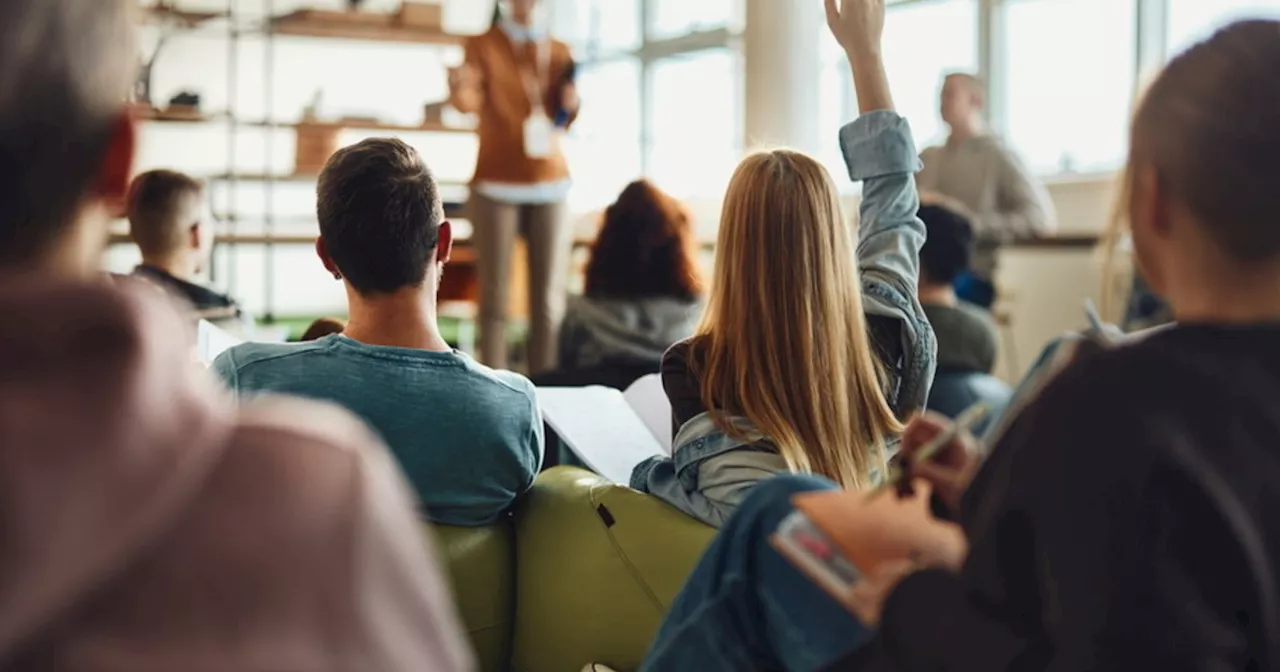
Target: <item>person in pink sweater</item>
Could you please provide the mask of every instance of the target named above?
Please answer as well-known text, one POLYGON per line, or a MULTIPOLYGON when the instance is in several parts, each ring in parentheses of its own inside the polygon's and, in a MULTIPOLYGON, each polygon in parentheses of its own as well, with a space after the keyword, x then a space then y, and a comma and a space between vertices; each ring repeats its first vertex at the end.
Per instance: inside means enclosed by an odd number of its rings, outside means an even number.
POLYGON ((134 129, 123 98, 133 79, 134 0, 4 0, 0 10, 0 315, 0 467, 0 670, 116 671, 135 670, 467 670, 473 667, 448 591, 413 512, 406 486, 385 449, 360 422, 336 407, 286 399, 264 399, 239 407, 194 360, 190 326, 162 296, 127 279, 112 285, 98 270, 110 219, 123 199, 132 168, 134 129))

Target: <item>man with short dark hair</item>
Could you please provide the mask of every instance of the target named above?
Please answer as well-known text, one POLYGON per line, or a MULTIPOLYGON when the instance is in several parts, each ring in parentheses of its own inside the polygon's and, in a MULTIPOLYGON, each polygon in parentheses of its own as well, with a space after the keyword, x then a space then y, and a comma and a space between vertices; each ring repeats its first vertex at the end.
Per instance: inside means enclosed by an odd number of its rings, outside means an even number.
POLYGON ((973 236, 969 221, 958 212, 939 206, 921 206, 918 215, 925 225, 927 236, 920 253, 920 273, 918 291, 920 302, 934 330, 938 344, 938 373, 990 373, 994 368, 997 349, 997 334, 991 318, 985 310, 959 299, 954 288, 955 279, 969 269, 973 236))
POLYGON ((968 73, 954 73, 945 78, 941 96, 941 116, 951 131, 945 144, 925 149, 921 154, 923 168, 916 178, 923 203, 963 207, 970 216, 975 239, 975 249, 971 272, 962 276, 961 288, 965 298, 988 309, 995 298, 994 277, 998 247, 1002 244, 1036 237, 1052 231, 1056 226, 1054 207, 1044 186, 1028 169, 1014 151, 988 129, 983 116, 986 100, 982 81, 968 73))
POLYGON ((436 293, 452 248, 452 226, 445 219, 435 180, 415 150, 397 139, 371 139, 336 152, 321 175, 318 188, 319 238, 315 248, 325 268, 346 286, 350 318, 343 332, 303 344, 244 344, 219 356, 214 366, 231 387, 243 395, 268 390, 334 401, 361 415, 386 440, 418 492, 420 501, 433 521, 464 527, 495 522, 531 484, 542 462, 542 421, 531 382, 516 373, 491 370, 452 348, 442 339, 437 324, 436 293))
POLYGON ((127 215, 130 226, 130 235, 141 251, 142 261, 133 274, 150 282, 190 304, 197 317, 224 324, 229 321, 238 322, 241 316, 239 308, 232 298, 190 281, 206 268, 211 258, 213 238, 207 215, 204 184, 200 181, 183 173, 169 170, 153 170, 141 174, 132 181, 127 201, 127 215))
POLYGON ((0 670, 107 670, 464 670, 473 667, 447 588, 424 540, 404 485, 384 448, 354 416, 332 405, 284 399, 262 400, 237 409, 194 359, 190 324, 153 290, 129 278, 108 283, 100 266, 111 221, 125 200, 135 149, 135 129, 125 103, 135 69, 135 0, 4 0, 0 2, 0 274, 0 490, 4 497, 0 539, 0 670))

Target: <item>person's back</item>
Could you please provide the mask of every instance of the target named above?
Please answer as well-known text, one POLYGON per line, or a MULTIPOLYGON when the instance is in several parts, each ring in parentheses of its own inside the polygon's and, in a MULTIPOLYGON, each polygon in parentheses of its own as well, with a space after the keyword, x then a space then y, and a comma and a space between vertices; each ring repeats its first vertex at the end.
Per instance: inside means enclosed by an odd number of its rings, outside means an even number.
POLYGON ((196 360, 192 326, 153 288, 127 278, 113 284, 99 270, 112 215, 125 197, 134 154, 135 128, 123 101, 133 79, 134 3, 128 0, 5 0, 0 6, 0 173, 0 309, 0 488, 5 496, 0 535, 0 669, 69 672, 144 670, 464 670, 472 667, 443 577, 432 561, 405 487, 384 448, 348 412, 307 402, 260 402, 239 409, 196 360))
POLYGON ((570 297, 559 337, 559 361, 562 372, 612 368, 643 373, 657 373, 664 352, 675 343, 692 335, 702 309, 703 278, 699 267, 692 218, 682 204, 647 181, 630 183, 606 210, 586 268, 584 295, 570 297))
POLYGON ((490 523, 511 506, 515 498, 529 488, 540 466, 542 425, 530 381, 514 373, 489 369, 462 352, 438 352, 416 349, 367 345, 338 334, 299 344, 246 344, 233 349, 218 359, 215 367, 230 386, 244 396, 267 391, 332 401, 356 413, 387 442, 414 487, 427 515, 436 522, 454 525, 480 525, 490 523))
POLYGON ((957 298, 954 283, 960 275, 969 270, 973 244, 973 233, 970 221, 963 213, 938 205, 923 205, 917 212, 926 229, 926 240, 920 251, 919 299, 933 329, 938 343, 937 369, 939 374, 964 373, 990 373, 995 365, 997 337, 994 323, 986 310, 957 298))
POLYGON ((320 176, 318 206, 321 236, 316 249, 327 270, 346 283, 350 318, 342 334, 299 345, 244 344, 222 354, 214 364, 225 381, 243 397, 262 392, 280 392, 334 401, 359 414, 386 440, 414 485, 427 514, 436 522, 469 527, 496 521, 532 483, 542 463, 542 423, 532 383, 518 374, 491 370, 449 347, 440 335, 436 319, 435 295, 452 246, 451 224, 445 220, 435 180, 415 150, 398 140, 371 139, 338 151, 320 176))
POLYGON ((207 268, 211 260, 213 233, 208 217, 204 183, 187 175, 172 170, 153 170, 138 175, 130 185, 126 206, 131 236, 142 254, 142 262, 132 273, 187 304, 195 316, 235 330, 248 324, 238 304, 228 296, 193 282, 193 276, 207 268))

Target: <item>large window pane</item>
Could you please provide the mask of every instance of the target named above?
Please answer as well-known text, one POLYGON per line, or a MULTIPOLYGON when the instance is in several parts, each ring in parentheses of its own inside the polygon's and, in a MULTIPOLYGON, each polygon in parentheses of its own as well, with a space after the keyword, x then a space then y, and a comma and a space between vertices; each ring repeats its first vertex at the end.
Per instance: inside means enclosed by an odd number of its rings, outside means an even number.
POLYGON ((740 81, 740 61, 735 53, 727 49, 712 49, 654 62, 652 70, 650 174, 659 185, 679 196, 715 196, 721 193, 741 152, 742 97, 740 81))
POLYGON ((577 80, 584 107, 565 148, 571 165, 578 168, 574 175, 575 181, 569 204, 576 209, 588 210, 605 205, 629 182, 641 175, 641 105, 640 94, 641 68, 638 59, 629 59, 603 62, 584 67, 577 80))
POLYGON ((1007 112, 1008 138, 1034 169, 1046 173, 1111 169, 1120 164, 1125 150, 1129 115, 1134 86, 1135 36, 1135 3, 1112 0, 1023 0, 1006 5, 1007 53, 1007 112), (1082 36, 1087 36, 1087 48, 1083 48, 1082 36))
POLYGON ((724 28, 734 24, 740 0, 652 0, 652 36, 657 39, 676 37, 697 31, 724 28))
MULTIPOLYGON (((939 92, 944 75, 957 71, 975 73, 978 68, 977 3, 973 0, 935 0, 890 9, 885 28, 884 56, 898 110, 910 121, 917 143, 922 146, 943 140, 946 131, 939 114, 939 92)), ((1103 0, 1113 3, 1119 0, 1103 0)))
POLYGON ((821 40, 821 71, 818 78, 819 114, 819 137, 822 141, 817 157, 832 175, 840 189, 852 189, 837 139, 839 129, 857 117, 853 91, 852 76, 845 54, 830 34, 824 30, 821 40))
POLYGON ((1170 55, 1179 53, 1196 42, 1208 37, 1216 30, 1236 20, 1248 18, 1280 18, 1280 0, 1169 0, 1168 18, 1169 34, 1168 46, 1170 55))
POLYGON ((641 40, 641 13, 639 0, 557 0, 549 4, 551 22, 553 31, 558 38, 572 45, 581 58, 633 50, 639 47, 641 40))

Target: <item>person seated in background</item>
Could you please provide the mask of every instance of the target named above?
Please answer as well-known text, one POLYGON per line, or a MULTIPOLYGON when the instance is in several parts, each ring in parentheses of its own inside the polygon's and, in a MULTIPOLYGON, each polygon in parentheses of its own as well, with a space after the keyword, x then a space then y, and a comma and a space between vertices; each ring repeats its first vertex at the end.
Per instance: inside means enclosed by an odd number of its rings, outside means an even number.
POLYGON ((953 419, 977 401, 986 401, 991 411, 972 429, 979 437, 1008 404, 1011 391, 1004 382, 990 375, 995 366, 998 342, 995 324, 986 310, 958 298, 954 285, 957 278, 968 269, 973 237, 968 219, 957 211, 937 205, 925 205, 920 208, 918 215, 925 225, 927 236, 920 253, 920 276, 919 299, 937 338, 937 368, 928 401, 928 408, 953 419))
MULTIPOLYGON (((954 440, 930 461, 906 460, 909 475, 932 484, 936 515, 955 518, 968 538, 968 551, 887 564, 862 578, 844 606, 774 551, 769 541, 797 493, 831 484, 784 476, 756 489, 704 557, 674 608, 659 644, 677 636, 702 665, 676 666, 660 645, 649 669, 928 670, 1268 670, 1280 661, 1280 602, 1276 572, 1280 564, 1279 415, 1275 403, 1280 380, 1280 232, 1274 216, 1280 209, 1280 107, 1270 103, 1280 79, 1280 20, 1234 23, 1170 61, 1136 106, 1119 206, 1145 279, 1171 305, 1176 324, 1125 346, 1097 349, 1055 376, 1011 423, 983 460, 970 436, 954 440), (865 647, 867 628, 878 628, 878 645, 865 647), (732 652, 745 664, 715 664, 732 652), (787 665, 768 665, 769 656, 782 657, 787 665)), ((934 415, 913 420, 902 440, 909 458, 950 426, 934 415)))
POLYGON ((196 317, 214 322, 222 326, 235 326, 243 317, 234 299, 191 281, 208 267, 212 254, 213 232, 208 220, 204 186, 201 181, 182 173, 169 170, 154 170, 138 175, 131 184, 126 201, 130 235, 142 254, 142 262, 134 271, 132 275, 145 279, 190 305, 196 317))
POLYGON ((560 370, 554 377, 560 384, 577 385, 601 384, 624 389, 643 374, 658 373, 663 354, 673 344, 692 335, 702 307, 703 278, 699 268, 692 220, 680 203, 645 180, 631 183, 606 211, 585 272, 585 290, 583 296, 571 297, 559 337, 560 370))
POLYGON ((719 527, 756 483, 782 472, 818 473, 849 488, 865 487, 879 478, 905 419, 924 406, 935 368, 934 336, 917 298, 918 252, 925 238, 913 177, 918 161, 907 121, 896 113, 879 65, 856 59, 863 116, 840 131, 840 142, 851 180, 864 182, 860 224, 855 229, 842 214, 838 190, 828 172, 814 158, 786 150, 758 153, 743 160, 732 177, 722 209, 713 282, 705 316, 695 336, 672 347, 662 362, 662 381, 672 407, 675 436, 673 456, 645 460, 633 472, 632 487, 654 495, 707 524, 719 527))
POLYGON ((927 233, 920 255, 919 300, 933 328, 938 344, 937 373, 990 373, 995 366, 998 339, 995 325, 988 312, 957 297, 954 285, 956 278, 968 269, 973 240, 972 230, 967 219, 957 212, 937 205, 925 205, 920 208, 918 215, 923 222, 927 233))
POLYGON ((0 533, 0 669, 77 672, 112 670, 473 670, 446 582, 431 555, 406 487, 384 447, 354 417, 339 408, 294 400, 265 400, 238 409, 210 375, 191 360, 192 324, 152 288, 130 278, 108 282, 100 272, 111 221, 126 195, 135 147, 135 130, 124 96, 136 79, 135 0, 6 0, 0 3, 0 202, 0 345, 0 486, 4 499, 0 533))
POLYGON ((316 320, 308 327, 299 340, 302 342, 308 342, 315 341, 330 335, 340 334, 346 329, 346 323, 339 319, 330 317, 324 317, 316 320))
POLYGON ((213 365, 229 386, 243 396, 269 391, 335 401, 359 415, 386 440, 414 487, 430 520, 447 525, 478 526, 495 522, 531 484, 542 462, 543 426, 532 383, 517 373, 492 370, 446 344, 437 325, 436 293, 453 244, 451 224, 445 220, 436 181, 416 150, 397 139, 370 139, 340 150, 330 159, 318 181, 318 210, 320 233, 315 249, 325 268, 346 286, 349 319, 343 333, 300 344, 245 343, 221 354, 213 365))

